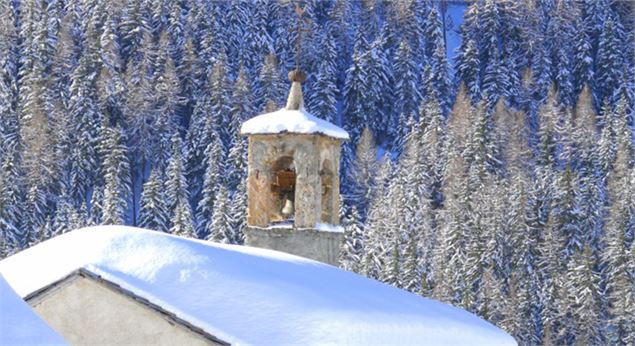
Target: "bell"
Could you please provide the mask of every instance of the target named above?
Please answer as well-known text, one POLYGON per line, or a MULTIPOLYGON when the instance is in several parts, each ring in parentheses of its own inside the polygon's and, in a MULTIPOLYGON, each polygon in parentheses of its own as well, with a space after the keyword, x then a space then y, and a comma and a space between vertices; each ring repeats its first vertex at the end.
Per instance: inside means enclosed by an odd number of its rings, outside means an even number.
POLYGON ((286 218, 288 218, 294 213, 294 209, 293 202, 290 198, 287 197, 284 206, 281 211, 282 215, 286 218))

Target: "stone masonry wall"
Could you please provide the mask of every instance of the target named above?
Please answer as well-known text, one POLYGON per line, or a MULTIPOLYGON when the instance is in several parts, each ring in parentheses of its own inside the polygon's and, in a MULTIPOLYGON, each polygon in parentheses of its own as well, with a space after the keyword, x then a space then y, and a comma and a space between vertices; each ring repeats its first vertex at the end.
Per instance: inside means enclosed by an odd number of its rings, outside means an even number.
POLYGON ((295 201, 295 228, 313 228, 317 222, 338 224, 339 198, 339 162, 340 158, 339 141, 319 135, 279 134, 281 135, 255 135, 249 136, 249 142, 248 163, 249 167, 248 180, 248 214, 247 223, 252 226, 265 227, 272 222, 283 220, 280 214, 281 201, 271 190, 271 185, 275 180, 273 169, 274 163, 282 157, 288 156, 292 157, 296 174, 295 201), (332 194, 327 202, 322 200, 323 189, 320 176, 325 160, 329 161, 332 194), (322 214, 322 208, 326 209, 326 213, 322 214))
POLYGON ((337 232, 328 232, 311 229, 271 228, 261 229, 263 228, 247 227, 245 231, 247 245, 257 247, 280 251, 296 255, 337 266, 340 248, 344 234, 337 232))
MULTIPOLYGON (((339 169, 340 167, 340 141, 328 137, 322 136, 319 141, 320 163, 320 175, 328 175, 331 184, 330 188, 330 193, 325 196, 327 198, 321 198, 321 222, 335 225, 339 224, 340 185, 339 169), (324 166, 328 164, 329 168, 324 166)), ((319 190, 323 192, 323 187, 319 190)))

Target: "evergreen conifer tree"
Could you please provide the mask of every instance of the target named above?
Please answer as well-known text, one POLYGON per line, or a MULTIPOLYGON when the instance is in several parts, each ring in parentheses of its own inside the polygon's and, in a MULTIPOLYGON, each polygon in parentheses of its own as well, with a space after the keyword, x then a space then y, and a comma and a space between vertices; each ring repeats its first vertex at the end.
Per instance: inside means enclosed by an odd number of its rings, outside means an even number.
POLYGON ((363 106, 368 89, 368 85, 366 81, 367 77, 367 72, 363 65, 362 58, 363 52, 356 50, 352 58, 352 63, 350 67, 346 72, 346 77, 344 87, 344 93, 345 97, 344 104, 344 111, 343 122, 345 127, 349 133, 352 141, 354 142, 358 139, 367 123, 368 117, 363 106))
POLYGON ((374 174, 377 164, 376 156, 377 157, 375 144, 370 129, 365 128, 357 145, 355 165, 352 169, 352 175, 351 180, 354 185, 353 192, 351 197, 359 212, 363 221, 366 217, 368 201, 372 200, 374 189, 374 174))
POLYGON ((224 185, 225 162, 223 153, 222 144, 219 138, 215 136, 213 141, 207 147, 205 153, 206 168, 202 191, 202 197, 197 207, 196 219, 197 221, 197 231, 200 237, 204 238, 209 230, 208 226, 212 221, 213 213, 219 190, 221 185, 224 185))
POLYGON ((160 176, 160 173, 155 169, 151 173, 149 178, 144 185, 140 202, 141 204, 139 216, 139 227, 158 231, 167 232, 169 229, 169 225, 170 219, 165 199, 164 184, 160 176))
POLYGON ((268 103, 275 105, 275 109, 279 108, 282 104, 283 99, 286 95, 285 84, 278 66, 276 55, 270 52, 266 57, 259 76, 258 82, 254 90, 255 95, 257 95, 256 109, 263 111, 268 103))
POLYGON ((353 205, 349 214, 344 216, 342 222, 342 226, 344 229, 345 237, 340 254, 339 263, 342 268, 357 273, 361 273, 361 267, 360 262, 363 254, 364 248, 363 228, 360 222, 359 215, 356 206, 353 205))
POLYGON ((104 193, 102 222, 106 224, 124 224, 126 220, 126 216, 128 209, 128 201, 132 193, 130 183, 130 165, 128 161, 128 155, 123 131, 119 128, 107 128, 105 136, 100 149, 104 152, 103 175, 103 179, 105 184, 104 193))
POLYGON ((194 227, 192 218, 192 214, 189 203, 188 196, 187 182, 183 166, 182 153, 182 142, 178 134, 175 134, 172 139, 172 154, 166 170, 167 179, 165 184, 166 194, 166 200, 171 223, 170 233, 190 237, 195 237, 194 227))
POLYGON ((207 234, 207 240, 225 243, 232 243, 232 240, 235 239, 235 231, 232 226, 229 211, 229 195, 227 189, 224 185, 221 185, 218 193, 217 200, 214 206, 213 217, 211 221, 208 225, 207 234))
POLYGON ((612 13, 607 16, 605 24, 602 27, 602 32, 600 36, 596 59, 595 87, 596 97, 597 100, 603 100, 608 97, 611 102, 616 102, 619 96, 619 92, 620 84, 623 79, 623 65, 622 54, 620 53, 622 44, 619 39, 618 33, 619 31, 619 24, 612 13))

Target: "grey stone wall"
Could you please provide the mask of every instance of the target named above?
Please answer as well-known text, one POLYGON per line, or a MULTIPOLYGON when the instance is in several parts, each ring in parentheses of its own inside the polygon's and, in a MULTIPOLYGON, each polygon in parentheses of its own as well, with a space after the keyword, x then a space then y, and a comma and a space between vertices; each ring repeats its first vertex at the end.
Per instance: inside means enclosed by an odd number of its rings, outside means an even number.
POLYGON ((31 303, 35 312, 72 345, 216 345, 216 343, 206 339, 188 329, 169 320, 156 311, 91 279, 77 276, 66 281, 44 298, 31 303))
POLYGON ((249 135, 248 164, 249 169, 247 185, 248 209, 247 223, 251 226, 265 227, 274 222, 283 220, 281 213, 282 201, 272 191, 271 186, 275 180, 274 164, 282 157, 292 157, 296 175, 294 224, 296 228, 312 228, 319 222, 334 224, 339 224, 339 179, 340 141, 321 135, 281 134, 277 135, 249 135), (326 174, 328 176, 330 193, 325 195, 322 183, 326 174), (329 168, 324 169, 327 161, 329 168))
POLYGON ((246 245, 280 251, 319 261, 325 263, 337 266, 339 254, 340 246, 343 240, 343 233, 319 231, 314 229, 272 228, 267 228, 247 227, 245 231, 246 241, 246 245))

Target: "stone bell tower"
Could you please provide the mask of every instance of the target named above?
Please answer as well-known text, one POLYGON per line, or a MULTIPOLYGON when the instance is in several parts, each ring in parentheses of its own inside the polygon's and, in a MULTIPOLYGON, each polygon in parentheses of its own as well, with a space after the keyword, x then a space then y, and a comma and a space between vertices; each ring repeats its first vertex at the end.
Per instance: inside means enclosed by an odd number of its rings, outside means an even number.
POLYGON ((339 181, 340 143, 349 138, 346 131, 305 111, 301 83, 307 78, 303 72, 297 69, 289 73, 289 78, 292 83, 286 107, 277 111, 257 116, 243 123, 240 134, 248 136, 248 210, 246 236, 246 245, 277 250, 298 255, 331 264, 337 264, 339 249, 343 236, 339 223, 339 181))

